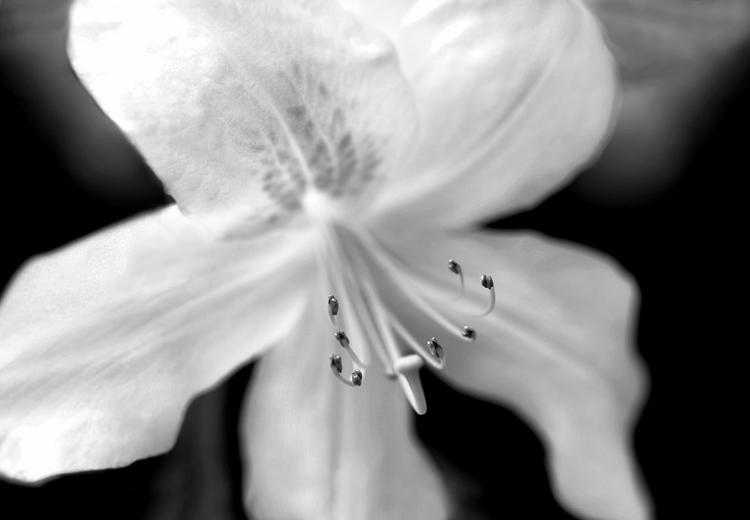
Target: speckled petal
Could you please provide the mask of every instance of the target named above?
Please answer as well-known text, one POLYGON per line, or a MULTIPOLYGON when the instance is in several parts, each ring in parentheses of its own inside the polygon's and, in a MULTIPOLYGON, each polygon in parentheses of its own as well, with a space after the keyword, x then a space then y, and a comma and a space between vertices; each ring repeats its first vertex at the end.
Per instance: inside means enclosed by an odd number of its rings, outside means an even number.
POLYGON ((332 200, 353 199, 380 182, 411 152, 417 121, 411 90, 399 71, 395 51, 386 39, 364 26, 335 3, 322 0, 277 1, 187 0, 113 3, 107 0, 80 0, 72 11, 71 56, 74 67, 105 111, 131 137, 182 209, 195 213, 223 211, 274 219, 300 210, 306 194, 315 189, 332 200))

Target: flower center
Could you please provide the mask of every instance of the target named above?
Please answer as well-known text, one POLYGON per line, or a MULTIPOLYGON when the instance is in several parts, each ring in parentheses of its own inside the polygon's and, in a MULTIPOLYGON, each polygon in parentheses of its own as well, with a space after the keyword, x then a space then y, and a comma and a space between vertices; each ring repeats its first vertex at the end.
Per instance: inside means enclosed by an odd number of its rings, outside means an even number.
POLYGON ((380 160, 378 148, 366 134, 355 131, 343 108, 337 105, 328 85, 322 82, 315 84, 300 65, 295 64, 290 77, 280 76, 281 87, 294 102, 284 111, 272 111, 275 117, 268 122, 271 127, 261 151, 267 154, 263 162, 265 166, 262 178, 262 189, 267 196, 275 202, 278 210, 284 212, 294 212, 301 209, 317 215, 331 210, 336 199, 356 197, 374 179, 380 160))
MULTIPOLYGON (((411 305, 452 336, 448 341, 472 342, 478 337, 475 329, 469 326, 459 327, 448 318, 444 312, 414 290, 403 265, 386 251, 365 228, 352 229, 332 220, 318 226, 322 237, 319 243, 319 265, 327 291, 325 299, 321 296, 321 305, 325 304, 331 325, 331 336, 344 353, 329 356, 332 374, 347 386, 356 387, 366 383, 368 377, 384 377, 397 380, 408 400, 417 413, 422 414, 426 412, 426 402, 419 376, 419 369, 426 365, 438 370, 442 369, 446 361, 443 347, 436 336, 416 339, 409 328, 384 302, 383 294, 387 294, 411 305), (373 373, 372 357, 377 358, 381 366, 382 374, 373 373)), ((494 304, 494 284, 491 277, 482 275, 481 284, 491 292, 491 311, 494 304)), ((451 259, 447 269, 460 276, 463 293, 463 273, 459 264, 451 259)))

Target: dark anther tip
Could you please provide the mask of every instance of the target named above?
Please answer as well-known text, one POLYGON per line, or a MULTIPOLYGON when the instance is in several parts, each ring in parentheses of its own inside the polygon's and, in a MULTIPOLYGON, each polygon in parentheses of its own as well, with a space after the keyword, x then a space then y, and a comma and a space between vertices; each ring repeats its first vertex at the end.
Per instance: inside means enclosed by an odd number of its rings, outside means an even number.
POLYGON ((442 359, 443 355, 443 350, 441 345, 440 345, 435 337, 432 337, 427 343, 430 353, 438 360, 442 359))
POLYGON ((332 295, 331 294, 328 298, 328 304, 330 313, 334 316, 338 314, 339 310, 339 304, 337 299, 332 295))
POLYGON ((329 357, 331 366, 335 367, 338 373, 341 373, 343 369, 341 357, 337 355, 330 355, 329 357))
POLYGON ((472 341, 476 339, 476 330, 468 326, 464 326, 462 331, 461 333, 463 337, 472 341))

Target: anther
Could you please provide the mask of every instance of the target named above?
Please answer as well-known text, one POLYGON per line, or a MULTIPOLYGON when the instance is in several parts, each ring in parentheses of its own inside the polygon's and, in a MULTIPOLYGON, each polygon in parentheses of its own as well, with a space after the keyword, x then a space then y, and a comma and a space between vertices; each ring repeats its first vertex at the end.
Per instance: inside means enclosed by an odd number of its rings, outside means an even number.
POLYGON ((329 313, 334 316, 338 315, 339 309, 339 303, 335 296, 331 294, 328 298, 329 313))
POLYGON ((340 343, 342 347, 347 348, 349 347, 349 340, 346 334, 343 330, 339 330, 341 331, 337 331, 334 335, 336 339, 340 343))
POLYGON ((444 361, 443 353, 443 349, 441 345, 440 345, 435 337, 433 337, 427 341, 427 345, 429 350, 433 357, 440 361, 444 361))
POLYGON ((328 310, 329 318, 332 324, 336 326, 336 320, 335 316, 337 316, 339 311, 339 302, 333 294, 328 297, 328 310))
POLYGON ((419 369, 424 366, 424 362, 422 358, 414 353, 400 358, 394 362, 393 366, 395 373, 399 376, 399 382, 409 402, 417 414, 423 415, 426 411, 426 401, 423 388, 419 376, 419 369))
POLYGON ((473 328, 468 326, 464 326, 461 335, 465 338, 471 341, 475 340, 477 336, 476 332, 473 328))
POLYGON ((355 363, 359 365, 366 366, 358 356, 354 352, 351 348, 349 338, 343 330, 338 330, 334 335, 335 339, 338 341, 342 348, 344 348, 355 363))
POLYGON ((332 370, 334 367, 338 374, 340 374, 341 373, 343 369, 341 357, 337 355, 330 355, 329 357, 332 370))
POLYGON ((491 312, 494 308, 496 300, 496 297, 494 285, 494 281, 490 275, 483 274, 480 278, 480 282, 482 286, 490 291, 490 305, 487 311, 486 310, 481 316, 485 316, 491 312))
POLYGON ((451 272, 458 275, 460 279, 460 290, 457 296, 460 298, 463 294, 465 285, 463 272, 461 266, 455 260, 451 259, 448 262, 448 267, 451 272))
POLYGON ((342 362, 340 356, 334 354, 329 356, 331 371, 342 383, 352 387, 361 386, 363 378, 362 372, 356 368, 349 379, 344 378, 341 374, 343 370, 342 362))

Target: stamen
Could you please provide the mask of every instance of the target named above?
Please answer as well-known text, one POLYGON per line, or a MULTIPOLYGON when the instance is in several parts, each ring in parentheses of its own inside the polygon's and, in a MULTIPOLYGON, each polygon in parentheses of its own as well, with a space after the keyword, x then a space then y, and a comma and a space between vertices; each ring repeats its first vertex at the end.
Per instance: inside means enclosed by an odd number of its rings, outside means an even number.
MULTIPOLYGON (((399 290, 418 308, 443 327, 448 332, 461 338, 461 331, 433 305, 434 304, 412 288, 412 280, 401 273, 410 268, 406 264, 394 262, 396 259, 384 253, 378 244, 366 232, 357 237, 366 242, 369 248, 360 248, 365 257, 373 261, 379 270, 388 274, 397 281, 399 290)), ((389 313, 389 320, 393 322, 397 318, 389 313)), ((404 333, 400 335, 406 339, 404 333)), ((416 351, 423 350, 417 347, 416 351)), ((354 245, 359 245, 355 240, 354 245)), ((401 330, 406 330, 402 325, 401 330)), ((410 342, 411 346, 416 342, 410 342)), ((428 362, 432 363, 428 356, 428 362)), ((415 343, 421 345, 420 341, 415 343)))
POLYGON ((335 317, 338 315, 339 309, 339 302, 333 294, 328 297, 328 308, 329 318, 334 326, 338 325, 335 317))
POLYGON ((344 331, 340 330, 333 335, 340 344, 342 348, 344 348, 349 355, 356 364, 364 366, 365 364, 358 357, 351 348, 350 345, 349 339, 344 331))
POLYGON ((395 372, 399 375, 399 382, 409 402, 417 414, 423 415, 426 411, 426 401, 423 388, 419 376, 419 369, 424 366, 424 362, 422 358, 414 353, 395 360, 393 368, 395 372))
POLYGON ((331 355, 329 357, 332 369, 335 368, 336 372, 339 374, 342 372, 343 368, 342 364, 341 357, 337 355, 331 355))
POLYGON ((473 328, 468 326, 464 326, 463 329, 462 333, 461 333, 463 337, 471 341, 475 340, 477 336, 476 332, 473 328))
POLYGON ((389 313, 388 315, 391 325, 396 332, 409 347, 415 352, 419 353, 424 360, 434 368, 439 370, 443 368, 444 364, 444 360, 437 360, 432 354, 425 350, 421 343, 415 339, 404 325, 393 315, 389 313))
MULTIPOLYGON (((342 297, 343 301, 347 302, 347 309, 365 310, 366 306, 359 286, 362 277, 366 276, 366 271, 361 273, 352 269, 351 263, 356 262, 356 257, 352 258, 347 255, 345 245, 335 231, 328 226, 323 226, 322 232, 329 250, 328 255, 337 261, 336 270, 329 275, 339 281, 337 289, 342 297)), ((367 312, 354 313, 343 313, 337 321, 340 325, 335 325, 337 329, 344 328, 343 322, 347 331, 361 343, 375 337, 367 312)), ((357 351, 360 365, 367 367, 370 361, 368 345, 357 344, 357 348, 352 347, 352 351, 357 351)), ((331 261, 326 264, 326 271, 330 268, 331 261)))
POLYGON ((496 300, 496 297, 494 285, 494 281, 490 275, 483 274, 480 278, 480 282, 482 286, 490 291, 490 305, 487 311, 486 311, 480 316, 485 316, 489 314, 494 308, 496 300))
POLYGON ((448 262, 448 266, 449 270, 460 277, 460 291, 456 298, 460 298, 463 294, 465 285, 464 276, 461 266, 456 262, 452 258, 448 262))
POLYGON ((347 348, 349 347, 349 340, 346 334, 343 330, 339 330, 334 335, 335 339, 341 343, 342 347, 347 348))
POLYGON ((396 378, 396 375, 392 368, 392 364, 391 360, 398 358, 400 354, 395 337, 387 318, 386 313, 382 307, 370 281, 366 277, 363 280, 363 289, 372 303, 372 312, 374 319, 374 325, 377 333, 384 346, 384 351, 381 347, 375 350, 380 356, 385 369, 385 376, 390 379, 396 378))
POLYGON ((362 372, 357 369, 354 370, 349 380, 348 380, 341 375, 343 369, 341 357, 337 355, 330 355, 329 358, 330 362, 331 372, 343 383, 348 386, 354 387, 361 386, 363 378, 362 372))
POLYGON ((443 353, 443 349, 441 345, 440 345, 435 337, 433 337, 427 341, 427 345, 429 350, 433 357, 440 361, 444 364, 445 360, 443 353))

